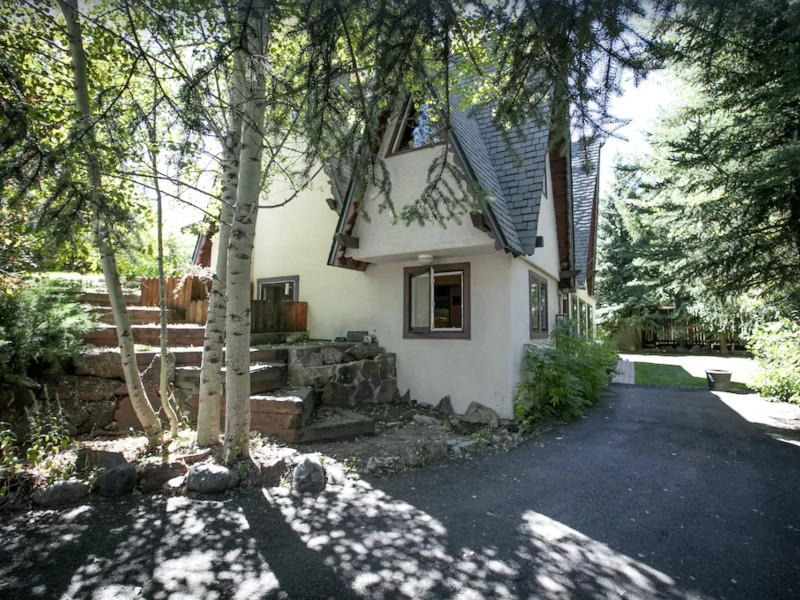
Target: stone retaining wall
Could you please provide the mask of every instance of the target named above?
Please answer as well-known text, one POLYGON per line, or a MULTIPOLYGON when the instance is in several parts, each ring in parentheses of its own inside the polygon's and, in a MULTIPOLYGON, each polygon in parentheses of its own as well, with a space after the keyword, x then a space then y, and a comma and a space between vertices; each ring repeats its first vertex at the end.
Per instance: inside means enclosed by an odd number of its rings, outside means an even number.
POLYGON ((329 406, 354 407, 360 404, 390 402, 398 399, 396 372, 396 354, 387 353, 378 344, 368 343, 331 342, 317 345, 289 349, 289 381, 291 385, 311 387, 315 389, 322 404, 329 406))

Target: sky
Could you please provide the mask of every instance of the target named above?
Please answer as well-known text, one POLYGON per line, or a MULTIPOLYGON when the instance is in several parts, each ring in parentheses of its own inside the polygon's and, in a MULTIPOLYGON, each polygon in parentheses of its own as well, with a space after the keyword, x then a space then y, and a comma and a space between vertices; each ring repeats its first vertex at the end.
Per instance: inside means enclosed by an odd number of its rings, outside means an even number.
POLYGON ((613 180, 613 166, 615 155, 628 156, 646 149, 644 133, 658 114, 660 109, 664 109, 677 98, 678 94, 674 89, 674 85, 664 71, 652 74, 636 88, 631 80, 624 81, 624 95, 613 100, 610 108, 612 115, 631 122, 616 132, 623 139, 611 138, 606 142, 601 151, 600 170, 600 193, 601 197, 610 191, 613 180))

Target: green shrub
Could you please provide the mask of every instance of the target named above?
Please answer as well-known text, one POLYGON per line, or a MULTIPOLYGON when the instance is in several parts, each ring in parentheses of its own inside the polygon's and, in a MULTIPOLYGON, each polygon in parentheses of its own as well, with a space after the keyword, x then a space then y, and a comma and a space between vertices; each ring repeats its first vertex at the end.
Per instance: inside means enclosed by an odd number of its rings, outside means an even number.
POLYGON ((57 279, 38 279, 17 287, 0 289, 0 383, 13 380, 28 374, 31 370, 35 372, 46 368, 59 369, 82 349, 82 334, 92 329, 95 323, 93 315, 87 307, 74 301, 79 288, 77 284, 57 279))
POLYGON ((528 345, 522 362, 526 380, 518 384, 515 400, 515 415, 525 430, 541 417, 573 418, 579 416, 587 406, 597 402, 600 392, 608 383, 615 370, 618 358, 615 348, 604 336, 592 339, 578 335, 572 322, 566 321, 557 326, 551 335, 549 346, 528 345))
POLYGON ((757 361, 759 368, 754 381, 754 386, 763 396, 786 402, 800 403, 800 323, 796 320, 783 318, 777 321, 756 326, 749 338, 749 348, 757 361))

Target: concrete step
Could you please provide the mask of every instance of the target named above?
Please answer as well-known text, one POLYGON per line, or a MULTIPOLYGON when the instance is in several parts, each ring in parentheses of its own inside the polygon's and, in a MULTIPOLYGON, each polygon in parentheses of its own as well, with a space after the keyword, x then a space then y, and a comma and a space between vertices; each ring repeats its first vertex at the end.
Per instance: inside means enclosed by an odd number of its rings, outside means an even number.
POLYGON ((305 427, 294 441, 303 443, 349 439, 364 435, 375 435, 375 422, 370 418, 350 410, 339 408, 327 408, 324 413, 318 415, 314 422, 305 427))
MULTIPOLYGON (((167 334, 168 344, 172 346, 203 346, 204 328, 200 326, 182 325, 169 325, 167 334)), ((93 331, 82 335, 86 344, 103 347, 118 347, 118 340, 115 326, 103 324, 93 331)), ((160 346, 160 327, 156 325, 132 325, 134 344, 160 346)))
MULTIPOLYGON (((258 394, 278 389, 286 384, 286 366, 285 362, 275 362, 251 364, 250 371, 251 394, 258 394)), ((201 366, 183 366, 176 367, 175 386, 187 393, 194 395, 199 394, 201 366)), ((223 366, 223 379, 226 370, 223 366)))
MULTIPOLYGON (((160 323, 160 309, 157 307, 132 307, 128 307, 128 314, 131 324, 156 324, 160 323)), ((98 306, 94 308, 94 312, 100 315, 99 322, 106 324, 115 324, 114 317, 110 307, 102 306, 98 306)), ((175 324, 184 322, 185 316, 185 310, 173 308, 167 309, 167 319, 169 324, 175 324)))
MULTIPOLYGON (((107 293, 99 292, 88 292, 81 295, 77 300, 80 302, 98 306, 110 307, 109 297, 107 293)), ((141 294, 129 294, 122 294, 126 304, 132 306, 141 304, 141 294)))

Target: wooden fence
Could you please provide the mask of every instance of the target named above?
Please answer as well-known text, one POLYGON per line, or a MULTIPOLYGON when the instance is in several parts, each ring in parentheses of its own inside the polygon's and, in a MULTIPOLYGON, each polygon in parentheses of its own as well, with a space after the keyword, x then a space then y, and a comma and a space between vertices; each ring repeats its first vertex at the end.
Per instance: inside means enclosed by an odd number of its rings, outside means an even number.
POLYGON ((307 325, 308 303, 304 302, 267 301, 251 300, 251 332, 256 333, 283 332, 299 332, 306 331, 307 325))
MULTIPOLYGON (((256 333, 289 332, 301 332, 307 329, 308 304, 304 302, 279 302, 251 300, 251 332, 256 333)), ((210 283, 197 277, 169 277, 165 280, 167 308, 185 310, 185 322, 205 325, 208 313, 208 300, 210 283)), ((159 289, 158 278, 141 278, 141 306, 159 306, 159 289)))
MULTIPOLYGON (((165 278, 166 297, 167 307, 188 310, 190 305, 194 301, 207 300, 210 289, 210 282, 197 277, 182 277, 172 276, 165 278)), ((157 277, 150 277, 141 279, 141 306, 159 306, 159 282, 157 277)))

